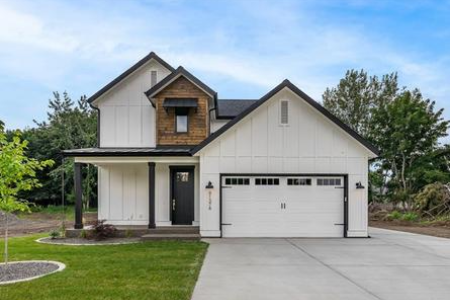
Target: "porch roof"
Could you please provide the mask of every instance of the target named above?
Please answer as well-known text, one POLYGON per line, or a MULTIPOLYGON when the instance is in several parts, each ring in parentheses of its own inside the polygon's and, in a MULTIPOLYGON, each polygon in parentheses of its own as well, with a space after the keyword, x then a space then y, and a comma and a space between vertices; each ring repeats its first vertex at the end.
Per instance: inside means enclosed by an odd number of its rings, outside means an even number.
POLYGON ((87 157, 110 156, 175 156, 192 156, 190 151, 194 146, 173 146, 169 147, 143 148, 89 148, 77 149, 63 150, 62 152, 63 156, 68 157, 87 157))

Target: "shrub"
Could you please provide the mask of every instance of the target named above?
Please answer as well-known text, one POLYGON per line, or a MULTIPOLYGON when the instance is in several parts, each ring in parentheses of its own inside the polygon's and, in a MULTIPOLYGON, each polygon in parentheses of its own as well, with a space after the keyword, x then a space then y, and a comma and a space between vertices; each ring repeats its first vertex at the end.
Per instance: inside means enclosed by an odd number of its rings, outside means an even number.
POLYGON ((109 224, 105 224, 105 220, 97 220, 92 223, 93 228, 92 230, 92 234, 90 237, 95 239, 98 240, 107 239, 105 238, 113 237, 117 229, 116 230, 115 226, 109 224))
POLYGON ((408 221, 417 221, 419 217, 418 214, 417 214, 413 212, 406 212, 408 213, 404 213, 401 217, 401 220, 408 221))
POLYGON ((55 239, 59 237, 60 237, 60 232, 58 230, 54 230, 50 232, 50 235, 51 239, 55 239))
POLYGON ((432 217, 447 215, 450 213, 450 185, 446 184, 438 183, 434 183, 425 186, 416 196, 414 202, 416 209, 424 215, 432 217))
POLYGON ((80 232, 80 238, 87 238, 88 237, 87 232, 86 230, 82 229, 80 232))
POLYGON ((397 220, 401 219, 402 215, 399 211, 394 210, 385 217, 389 220, 397 220))

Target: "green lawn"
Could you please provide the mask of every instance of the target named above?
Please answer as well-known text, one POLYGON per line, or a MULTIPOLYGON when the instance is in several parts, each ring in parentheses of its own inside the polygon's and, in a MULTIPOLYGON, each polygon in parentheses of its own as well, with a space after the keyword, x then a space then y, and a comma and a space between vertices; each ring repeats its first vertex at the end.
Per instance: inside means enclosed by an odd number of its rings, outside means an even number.
MULTIPOLYGON (((148 242, 136 244, 107 246, 69 246, 40 244, 33 241, 42 235, 29 236, 10 239, 10 261, 39 259, 59 261, 67 265, 65 270, 33 281, 3 286, 0 286, 0 300, 31 299, 35 300, 42 299, 77 299, 156 299, 160 300, 171 299, 181 300, 190 298, 206 252, 207 244, 200 242, 148 242)), ((4 242, 0 242, 1 250, 4 242)))

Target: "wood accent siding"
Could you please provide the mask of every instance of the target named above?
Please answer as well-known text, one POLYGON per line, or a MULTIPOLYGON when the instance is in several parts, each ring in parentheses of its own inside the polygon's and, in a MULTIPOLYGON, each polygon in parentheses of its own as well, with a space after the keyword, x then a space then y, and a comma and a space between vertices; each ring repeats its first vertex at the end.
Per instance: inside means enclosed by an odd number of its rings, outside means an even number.
POLYGON ((156 95, 155 99, 157 120, 157 145, 197 145, 209 135, 209 130, 208 126, 209 122, 209 96, 186 78, 181 76, 156 95), (176 133, 175 126, 175 111, 172 107, 167 112, 163 107, 163 103, 166 98, 196 98, 198 102, 198 106, 197 110, 189 109, 188 120, 188 133, 176 133))

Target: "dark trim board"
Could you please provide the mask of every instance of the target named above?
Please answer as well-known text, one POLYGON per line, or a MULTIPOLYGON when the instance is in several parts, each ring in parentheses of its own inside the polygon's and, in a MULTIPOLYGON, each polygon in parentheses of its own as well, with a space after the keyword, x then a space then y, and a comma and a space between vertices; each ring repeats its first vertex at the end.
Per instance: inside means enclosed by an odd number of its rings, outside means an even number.
POLYGON ((234 176, 239 177, 237 176, 244 177, 246 176, 251 177, 258 177, 256 176, 267 177, 271 176, 278 177, 300 176, 311 177, 344 177, 344 196, 343 200, 344 204, 343 219, 344 217, 343 236, 344 238, 348 238, 348 178, 348 174, 340 173, 331 173, 327 174, 321 173, 320 174, 314 173, 220 173, 220 182, 219 189, 220 187, 219 196, 219 205, 220 209, 219 220, 220 238, 224 237, 223 236, 223 227, 222 229, 223 221, 223 190, 222 181, 223 177, 234 176))

